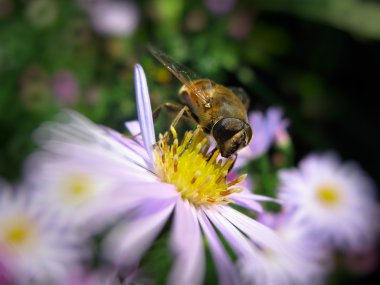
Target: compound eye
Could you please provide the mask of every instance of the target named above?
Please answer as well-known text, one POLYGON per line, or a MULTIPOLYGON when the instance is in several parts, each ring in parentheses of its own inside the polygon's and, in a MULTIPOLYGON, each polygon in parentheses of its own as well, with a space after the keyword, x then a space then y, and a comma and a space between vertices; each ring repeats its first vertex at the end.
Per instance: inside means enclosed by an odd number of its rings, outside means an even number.
POLYGON ((246 124, 244 130, 245 128, 245 135, 246 141, 245 145, 248 145, 251 140, 253 136, 253 131, 250 125, 248 124, 246 124))
POLYGON ((242 147, 246 145, 247 143, 247 136, 246 131, 243 131, 242 135, 241 136, 241 143, 242 147))
POLYGON ((212 130, 212 134, 217 141, 219 136, 223 136, 224 140, 228 139, 234 136, 237 132, 241 131, 244 127, 244 122, 239 119, 233 118, 224 118, 220 120, 213 126, 212 130))
POLYGON ((244 146, 248 145, 250 141, 250 137, 248 136, 246 132, 244 132, 245 134, 245 142, 244 146))

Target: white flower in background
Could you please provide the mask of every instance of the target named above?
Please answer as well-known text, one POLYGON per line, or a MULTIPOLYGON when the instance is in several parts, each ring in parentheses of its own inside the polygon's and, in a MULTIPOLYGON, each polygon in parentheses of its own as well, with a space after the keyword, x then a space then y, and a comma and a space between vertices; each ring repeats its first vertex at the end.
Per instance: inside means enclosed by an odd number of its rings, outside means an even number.
POLYGON ((79 1, 89 14, 94 29, 101 34, 112 36, 117 36, 119 37, 131 35, 137 27, 139 20, 139 13, 138 8, 135 3, 131 1, 113 0, 101 0, 93 1, 83 0, 79 1))
POLYGON ((23 189, 12 190, 5 182, 0 181, 0 263, 9 275, 11 280, 15 280, 15 284, 56 284, 69 274, 75 273, 79 266, 79 262, 84 253, 82 239, 79 235, 64 223, 62 224, 60 219, 49 205, 39 203, 23 189))
POLYGON ((325 284, 325 277, 330 269, 331 261, 329 252, 325 249, 321 243, 317 241, 311 236, 301 227, 293 221, 291 215, 282 214, 274 214, 264 213, 259 216, 259 221, 276 231, 284 243, 284 248, 279 252, 256 248, 256 255, 252 255, 252 259, 240 262, 241 273, 246 280, 248 284, 283 285, 325 284))
MULTIPOLYGON (((109 209, 109 200, 114 199, 112 189, 117 188, 115 175, 112 171, 112 167, 107 169, 107 165, 102 164, 98 165, 96 162, 76 160, 43 152, 37 152, 27 159, 25 170, 26 175, 25 180, 29 189, 40 202, 51 205, 70 225, 80 227, 83 233, 86 231, 91 234, 100 230, 109 223, 114 221, 119 214, 117 209, 109 209), (103 175, 99 176, 99 168, 105 168, 103 175)), ((80 154, 71 149, 73 155, 80 157, 80 154)), ((37 137, 42 134, 36 132, 37 137)))
POLYGON ((237 167, 243 166, 249 163, 249 161, 253 160, 265 154, 276 140, 281 142, 284 141, 287 136, 287 128, 289 123, 288 120, 282 118, 284 114, 280 108, 273 107, 269 108, 265 114, 259 111, 255 111, 250 113, 248 117, 248 120, 253 130, 253 138, 247 146, 241 150, 239 152, 238 158, 235 164, 236 168, 237 167))
POLYGON ((342 163, 336 155, 330 153, 322 155, 312 154, 301 161, 298 169, 284 170, 279 173, 280 183, 279 196, 290 209, 300 226, 308 229, 313 234, 315 239, 320 239, 328 245, 334 246, 344 250, 356 250, 372 246, 377 237, 379 229, 379 208, 374 195, 374 185, 368 176, 355 163, 342 163))
POLYGON ((109 209, 102 212, 105 217, 114 211, 124 211, 128 214, 110 233, 105 239, 104 255, 116 265, 123 267, 136 266, 159 234, 172 215, 174 216, 170 236, 170 246, 174 254, 175 260, 168 280, 168 284, 202 284, 205 267, 203 238, 206 239, 218 273, 220 284, 241 284, 237 270, 219 237, 215 228, 223 235, 239 259, 249 259, 255 252, 255 247, 281 252, 283 244, 272 230, 230 206, 233 202, 251 210, 262 211, 258 200, 272 200, 266 197, 252 194, 238 186, 245 176, 241 176, 229 182, 226 177, 233 159, 218 160, 218 150, 210 155, 208 139, 200 129, 193 132, 188 131, 180 143, 174 128, 156 143, 149 97, 145 75, 141 66, 136 65, 135 70, 136 97, 138 106, 139 130, 131 123, 127 124, 133 134, 141 130, 142 137, 131 139, 109 129, 95 125, 79 115, 68 111, 61 122, 48 124, 41 128, 37 136, 42 147, 55 155, 78 161, 79 165, 86 165, 91 173, 97 173, 97 178, 113 176, 118 182, 108 190, 109 195, 105 203, 109 209))
MULTIPOLYGON (((105 127, 98 126, 86 119, 71 111, 67 111, 56 118, 56 122, 46 122, 34 134, 34 139, 45 149, 36 152, 29 157, 25 165, 25 182, 37 199, 50 205, 73 226, 80 227, 82 233, 93 234, 113 222, 123 214, 130 209, 124 205, 127 198, 131 209, 133 206, 125 190, 129 188, 129 179, 140 179, 139 175, 145 176, 144 172, 139 173, 133 172, 137 166, 133 165, 125 165, 125 160, 134 162, 138 165, 147 167, 147 154, 136 154, 135 149, 141 148, 141 140, 127 140, 124 136, 105 127)), ((134 123, 127 124, 133 129, 134 123)))

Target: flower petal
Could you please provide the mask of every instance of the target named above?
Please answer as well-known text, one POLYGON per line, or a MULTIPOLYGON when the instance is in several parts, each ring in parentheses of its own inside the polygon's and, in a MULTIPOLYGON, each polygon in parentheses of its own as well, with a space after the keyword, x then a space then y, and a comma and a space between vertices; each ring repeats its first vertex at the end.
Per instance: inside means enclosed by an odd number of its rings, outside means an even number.
POLYGON ((248 198, 246 195, 242 195, 242 193, 233 193, 233 194, 229 196, 229 199, 233 201, 236 205, 238 205, 255 212, 259 213, 263 212, 263 206, 256 201, 256 200, 249 196, 248 198))
POLYGON ((263 209, 262 205, 257 202, 268 202, 279 203, 281 202, 277 199, 261 195, 253 194, 251 192, 247 191, 243 191, 239 193, 234 193, 228 197, 238 205, 246 208, 250 210, 255 212, 262 213, 263 209))
POLYGON ((138 263, 142 256, 157 236, 167 221, 173 209, 174 205, 174 201, 150 201, 152 202, 144 201, 144 207, 140 207, 138 213, 133 219, 118 226, 110 233, 105 242, 104 253, 108 258, 120 266, 131 265, 138 263))
POLYGON ((202 230, 206 237, 208 241, 209 246, 212 255, 215 262, 218 273, 219 284, 224 285, 230 285, 237 284, 235 285, 241 284, 236 269, 229 256, 218 237, 218 236, 210 222, 205 214, 205 210, 198 212, 198 217, 202 230))
POLYGON ((168 284, 172 285, 177 284, 191 285, 202 284, 205 266, 205 260, 201 234, 195 211, 196 211, 189 203, 187 200, 179 199, 176 205, 174 221, 171 238, 171 247, 176 259, 172 270, 170 274, 168 284))
POLYGON ((116 189, 111 192, 93 206, 94 210, 90 217, 94 222, 89 225, 84 225, 82 229, 88 229, 92 232, 96 231, 104 226, 113 222, 119 217, 137 209, 145 207, 145 203, 156 203, 158 204, 173 203, 178 199, 178 192, 174 190, 175 186, 162 183, 137 182, 127 188, 122 184, 116 189))
POLYGON ((152 165, 154 163, 154 159, 153 154, 152 147, 156 142, 154 131, 152 112, 149 95, 147 83, 146 79, 145 74, 141 65, 137 64, 135 66, 135 80, 136 100, 137 104, 138 118, 145 148, 150 157, 152 165))
POLYGON ((141 131, 140 126, 140 124, 138 120, 134 120, 132 121, 127 121, 125 122, 125 126, 131 134, 132 136, 139 135, 141 131))
POLYGON ((211 210, 204 211, 210 220, 226 239, 234 250, 238 255, 240 257, 252 254, 253 253, 252 248, 252 243, 232 224, 219 213, 213 209, 209 209, 211 210))
MULTIPOLYGON (((115 131, 110 129, 106 129, 105 132, 111 136, 113 138, 119 143, 127 149, 125 150, 129 150, 133 151, 132 154, 136 154, 142 158, 146 162, 145 164, 147 165, 151 165, 150 160, 149 154, 141 150, 145 148, 144 147, 141 137, 131 138, 129 138, 115 131)), ((149 169, 153 170, 153 167, 149 169)), ((145 167, 145 165, 141 166, 145 167)))
MULTIPOLYGON (((125 147, 125 144, 121 144, 118 140, 115 140, 116 132, 96 125, 81 115, 73 111, 67 110, 58 114, 56 122, 52 122, 44 123, 34 134, 35 140, 44 148, 54 153, 71 156, 75 156, 79 154, 76 152, 67 151, 67 147, 71 147, 78 150, 80 155, 84 151, 91 149, 109 157, 113 157, 118 160, 126 160, 146 169, 152 169, 152 167, 147 165, 146 161, 143 157, 144 152, 142 148, 137 153, 135 149, 125 147)), ((83 155, 78 156, 83 158, 83 155)))
POLYGON ((282 245, 281 241, 274 231, 251 218, 228 206, 216 206, 217 210, 227 219, 250 238, 253 241, 261 246, 267 247, 271 249, 280 249, 282 245))
POLYGON ((127 185, 122 183, 109 197, 113 200, 110 206, 114 208, 121 207, 129 207, 129 204, 135 201, 162 201, 167 200, 176 201, 179 195, 179 193, 175 190, 176 186, 169 184, 164 183, 152 182, 135 181, 127 185))

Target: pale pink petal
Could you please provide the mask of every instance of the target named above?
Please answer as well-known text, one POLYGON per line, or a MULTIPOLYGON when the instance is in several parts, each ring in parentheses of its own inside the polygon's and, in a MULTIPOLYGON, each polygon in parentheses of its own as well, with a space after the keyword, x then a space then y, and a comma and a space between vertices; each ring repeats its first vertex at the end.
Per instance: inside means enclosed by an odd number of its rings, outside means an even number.
POLYGON ((230 258, 213 227, 205 214, 205 211, 198 211, 198 218, 203 232, 207 238, 209 247, 214 261, 218 272, 218 276, 219 284, 224 285, 235 285, 241 284, 236 269, 230 258))
POLYGON ((281 203, 281 201, 277 199, 261 195, 254 194, 249 191, 246 190, 239 193, 233 193, 229 198, 233 201, 238 205, 246 208, 250 210, 258 213, 262 213, 263 209, 262 205, 257 202, 266 202, 281 203))
POLYGON ((261 195, 250 193, 243 193, 244 198, 251 200, 259 201, 264 202, 270 202, 279 203, 280 201, 280 200, 263 195, 261 195))
POLYGON ((137 153, 121 144, 110 135, 111 132, 107 132, 108 129, 104 127, 99 127, 81 115, 73 111, 65 110, 64 112, 60 113, 55 122, 44 123, 34 134, 35 140, 44 148, 54 153, 73 156, 78 155, 78 153, 72 153, 66 150, 67 146, 71 146, 79 151, 80 154, 82 150, 90 149, 102 152, 106 155, 116 157, 131 162, 140 166, 140 167, 152 169, 152 167, 147 165, 147 164, 143 157, 141 150, 137 153))
POLYGON ((162 183, 136 182, 127 186, 122 183, 108 195, 103 201, 98 201, 103 205, 97 205, 93 208, 99 208, 102 210, 97 213, 105 212, 108 214, 103 216, 116 216, 118 213, 127 212, 138 207, 143 207, 145 202, 167 203, 167 201, 174 203, 178 198, 179 194, 175 189, 174 185, 162 183))
POLYGON ((143 142, 141 136, 136 137, 134 138, 128 137, 124 135, 110 129, 106 129, 105 131, 109 134, 120 143, 120 144, 129 149, 140 155, 147 163, 148 164, 150 163, 148 154, 144 151, 141 151, 144 149, 143 142))
MULTIPOLYGON (((93 171, 100 171, 98 173, 110 175, 114 177, 122 177, 129 176, 136 177, 141 176, 147 178, 143 180, 151 180, 155 175, 150 170, 135 163, 132 163, 119 155, 105 150, 100 147, 94 146, 83 146, 69 143, 49 142, 49 148, 53 151, 48 153, 40 152, 34 154, 26 161, 25 165, 26 171, 31 171, 33 172, 36 166, 43 166, 49 164, 49 160, 52 159, 56 161, 63 159, 66 161, 76 162, 81 165, 88 167, 93 171)), ((142 158, 135 154, 136 158, 140 159, 142 158)), ((143 159, 141 163, 145 163, 143 159)))
POLYGON ((229 199, 233 201, 236 204, 252 211, 259 213, 263 212, 263 206, 250 196, 248 197, 252 199, 247 199, 247 196, 241 193, 233 193, 233 194, 229 196, 229 199))
POLYGON ((113 200, 111 206, 112 208, 125 207, 129 207, 129 204, 133 202, 144 201, 163 201, 168 200, 175 201, 179 197, 179 193, 176 190, 176 186, 170 184, 162 183, 136 182, 130 183, 126 180, 125 184, 121 183, 118 188, 113 191, 113 195, 109 195, 109 199, 113 200))
POLYGON ((228 206, 218 206, 216 207, 220 214, 221 214, 233 224, 241 231, 246 234, 249 238, 260 246, 267 247, 273 249, 280 249, 282 245, 281 241, 274 231, 251 218, 228 206))
POLYGON ((139 121, 135 120, 131 121, 129 121, 125 122, 125 126, 131 134, 133 136, 140 134, 141 131, 139 121))
POLYGON ((239 257, 241 257, 252 254, 252 242, 246 237, 232 224, 215 210, 213 209, 208 209, 204 211, 213 224, 221 233, 226 239, 232 248, 236 252, 239 257))
POLYGON ((201 234, 197 218, 195 213, 196 209, 186 200, 179 199, 176 205, 173 227, 171 234, 171 247, 175 257, 175 262, 172 270, 170 274, 168 284, 174 285, 178 284, 189 285, 193 285, 202 284, 205 267, 205 260, 201 234))
POLYGON ((158 202, 149 202, 145 201, 144 207, 140 207, 137 215, 127 222, 120 225, 113 229, 106 239, 104 249, 104 253, 106 257, 116 263, 116 265, 124 266, 133 265, 139 262, 142 256, 153 242, 167 221, 174 208, 174 201, 158 202))
POLYGON ((241 192, 232 194, 229 198, 237 204, 248 209, 259 213, 263 212, 263 206, 257 202, 267 202, 280 203, 280 200, 273 198, 261 195, 254 194, 248 191, 243 191, 241 192))
POLYGON ((156 142, 155 137, 153 121, 152 112, 149 95, 147 83, 144 71, 140 64, 135 64, 135 90, 137 106, 138 118, 142 132, 142 136, 145 148, 147 152, 151 159, 151 163, 154 164, 153 150, 153 146, 156 142))
POLYGON ((139 183, 134 183, 126 188, 122 184, 119 188, 112 191, 101 200, 96 201, 93 206, 93 211, 89 213, 89 221, 91 218, 95 222, 83 226, 83 229, 87 229, 90 233, 103 229, 106 224, 111 224, 119 217, 139 208, 145 207, 145 203, 174 203, 180 194, 175 190, 175 186, 162 183, 147 183, 141 182, 139 183))

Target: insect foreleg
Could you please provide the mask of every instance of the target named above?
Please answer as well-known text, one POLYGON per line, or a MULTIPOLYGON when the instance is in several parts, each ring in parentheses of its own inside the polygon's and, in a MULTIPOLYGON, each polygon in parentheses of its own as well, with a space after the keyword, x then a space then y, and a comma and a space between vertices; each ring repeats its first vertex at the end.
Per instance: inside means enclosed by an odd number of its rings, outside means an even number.
POLYGON ((193 118, 188 107, 187 106, 183 106, 181 110, 178 113, 174 119, 171 124, 171 126, 176 127, 177 124, 182 117, 190 119, 194 119, 193 118))
POLYGON ((233 168, 236 162, 238 157, 238 153, 235 153, 234 156, 234 160, 232 164, 230 166, 228 170, 229 173, 233 168))
POLYGON ((171 125, 175 127, 179 120, 183 117, 186 119, 196 122, 188 107, 183 105, 170 103, 164 103, 156 108, 153 112, 153 119, 155 122, 160 113, 162 108, 164 108, 173 113, 177 113, 176 117, 174 119, 171 124, 171 125))

